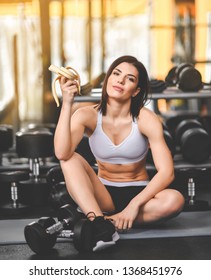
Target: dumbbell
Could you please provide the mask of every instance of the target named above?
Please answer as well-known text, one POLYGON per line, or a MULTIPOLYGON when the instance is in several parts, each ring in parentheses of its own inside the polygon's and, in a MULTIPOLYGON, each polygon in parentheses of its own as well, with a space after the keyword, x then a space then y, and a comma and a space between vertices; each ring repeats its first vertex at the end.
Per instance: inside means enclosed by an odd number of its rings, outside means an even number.
POLYGON ((165 81, 167 85, 168 86, 172 86, 176 85, 176 72, 177 66, 175 66, 171 68, 168 72, 166 78, 165 76, 165 81))
POLYGON ((58 210, 62 205, 69 204, 74 205, 75 209, 76 208, 78 207, 68 192, 66 187, 66 183, 64 182, 59 182, 52 186, 51 190, 50 191, 48 200, 49 204, 53 209, 58 210))
POLYGON ((185 181, 187 181, 187 197, 185 200, 185 204, 183 210, 186 211, 208 211, 210 207, 209 202, 205 200, 200 200, 198 199, 196 194, 197 192, 197 180, 199 176, 203 176, 203 173, 207 172, 207 168, 201 167, 195 168, 197 167, 185 167, 178 170, 179 174, 182 174, 183 178, 185 178, 185 181))
POLYGON ((73 241, 74 247, 80 252, 84 252, 92 250, 93 245, 92 243, 93 237, 91 222, 87 219, 82 217, 83 214, 76 212, 78 211, 68 204, 61 207, 58 212, 58 221, 51 217, 44 217, 40 218, 37 222, 33 222, 25 226, 24 231, 25 240, 32 251, 39 255, 47 253, 52 249, 56 242, 58 238, 67 238, 73 241))
POLYGON ((60 165, 58 165, 49 169, 49 170, 46 174, 46 179, 51 188, 48 199, 50 206, 56 210, 58 210, 62 205, 69 204, 74 205, 77 209, 77 205, 71 197, 67 190, 65 181, 63 173, 60 165))
POLYGON ((175 142, 180 148, 183 158, 189 162, 194 163, 200 163, 205 161, 208 160, 211 154, 211 142, 209 134, 207 132, 199 121, 195 119, 188 119, 180 122, 177 127, 175 131, 175 142))
POLYGON ((175 131, 179 123, 184 120, 189 119, 197 119, 199 118, 199 114, 195 112, 191 112, 187 111, 186 112, 182 111, 177 111, 165 117, 164 115, 164 121, 165 125, 172 136, 174 139, 175 137, 175 131))
POLYGON ((203 86, 202 77, 199 71, 195 68, 193 64, 189 63, 182 63, 177 66, 170 69, 165 79, 166 83, 170 86, 175 86, 177 87, 184 92, 195 92, 200 90, 203 86))
POLYGON ((192 91, 196 92, 202 89, 203 85, 202 81, 202 77, 200 73, 192 64, 188 63, 183 63, 179 65, 176 70, 177 80, 177 84, 178 88, 185 92, 192 91))
POLYGON ((150 82, 150 88, 152 93, 162 93, 167 87, 167 85, 165 81, 157 79, 151 79, 150 82))
POLYGON ((54 138, 53 134, 50 130, 46 129, 40 130, 21 130, 16 133, 16 152, 19 158, 27 158, 29 165, 29 179, 19 183, 21 187, 20 189, 23 195, 23 202, 27 201, 30 205, 37 206, 44 205, 46 204, 50 189, 45 177, 41 173, 41 166, 43 167, 49 165, 44 163, 47 158, 54 156, 54 149, 53 138, 54 138), (43 164, 40 163, 43 162, 43 164))

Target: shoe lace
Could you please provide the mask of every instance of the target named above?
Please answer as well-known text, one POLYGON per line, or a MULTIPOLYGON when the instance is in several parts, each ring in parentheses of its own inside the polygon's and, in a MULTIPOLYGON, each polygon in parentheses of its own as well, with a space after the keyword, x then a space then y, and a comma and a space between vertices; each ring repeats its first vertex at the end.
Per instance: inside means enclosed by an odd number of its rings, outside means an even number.
POLYGON ((91 218, 95 219, 96 218, 96 214, 93 212, 88 212, 86 215, 87 220, 88 219, 93 219, 91 218))

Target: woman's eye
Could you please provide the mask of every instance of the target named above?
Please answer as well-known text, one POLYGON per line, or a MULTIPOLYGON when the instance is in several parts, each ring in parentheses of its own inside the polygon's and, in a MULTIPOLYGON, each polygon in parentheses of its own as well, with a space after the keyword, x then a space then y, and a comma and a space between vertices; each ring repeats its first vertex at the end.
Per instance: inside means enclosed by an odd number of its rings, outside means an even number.
POLYGON ((135 78, 130 77, 128 77, 128 80, 132 82, 136 81, 133 79, 135 78))
POLYGON ((115 75, 119 75, 119 73, 115 71, 112 73, 115 75))

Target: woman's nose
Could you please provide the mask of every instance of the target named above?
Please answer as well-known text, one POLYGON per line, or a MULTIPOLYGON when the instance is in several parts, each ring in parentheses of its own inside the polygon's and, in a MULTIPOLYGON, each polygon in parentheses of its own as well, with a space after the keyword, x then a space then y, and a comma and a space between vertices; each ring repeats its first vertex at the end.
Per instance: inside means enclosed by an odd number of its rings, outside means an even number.
POLYGON ((119 76, 118 79, 118 83, 123 84, 124 84, 125 79, 123 78, 125 77, 119 76))

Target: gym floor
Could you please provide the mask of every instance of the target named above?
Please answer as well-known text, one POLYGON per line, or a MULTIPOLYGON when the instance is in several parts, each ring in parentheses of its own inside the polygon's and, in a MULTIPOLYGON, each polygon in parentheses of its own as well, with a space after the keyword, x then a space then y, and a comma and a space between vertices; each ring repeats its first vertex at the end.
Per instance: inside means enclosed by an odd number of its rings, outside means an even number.
POLYGON ((72 244, 73 243, 57 243, 49 254, 38 256, 33 253, 28 246, 24 244, 18 245, 5 245, 0 247, 1 259, 8 260, 72 260, 144 260, 211 260, 211 236, 206 236, 204 237, 190 237, 168 238, 160 238, 129 240, 120 240, 115 247, 109 248, 99 253, 78 253, 72 244))
MULTIPOLYGON (((71 242, 63 241, 57 242, 52 250, 47 255, 38 256, 32 252, 28 245, 24 244, 4 244, 0 246, 0 259, 9 260, 62 260, 66 259, 79 260, 103 260, 107 259, 112 260, 189 260, 211 260, 211 236, 186 236, 182 237, 149 238, 143 239, 126 239, 118 241, 117 245, 97 253, 78 253, 71 242)), ((12 219, 21 219, 32 218, 36 220, 40 217, 45 216, 55 217, 56 213, 54 209, 48 205, 32 207, 27 213, 21 214, 16 214, 15 217, 1 212, 0 217, 1 220, 12 219)), ((208 168, 207 172, 203 172, 197 176, 196 185, 196 191, 197 199, 202 200, 207 200, 211 206, 210 171, 208 168)), ((188 176, 186 171, 184 178, 184 172, 180 172, 176 169, 176 178, 174 185, 187 197, 187 180, 188 176)))

